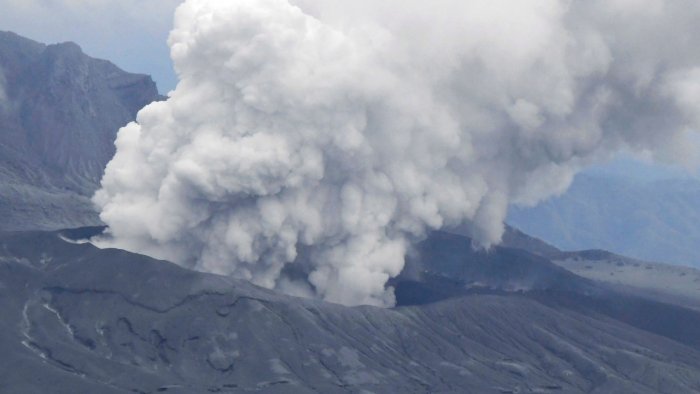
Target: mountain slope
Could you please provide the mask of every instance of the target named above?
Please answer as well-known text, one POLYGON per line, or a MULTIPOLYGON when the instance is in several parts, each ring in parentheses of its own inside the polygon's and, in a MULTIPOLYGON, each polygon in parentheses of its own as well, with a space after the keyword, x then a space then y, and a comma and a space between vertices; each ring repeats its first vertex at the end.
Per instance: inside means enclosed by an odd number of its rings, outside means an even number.
POLYGON ((502 246, 511 249, 518 249, 544 258, 550 262, 577 275, 644 298, 650 298, 693 309, 700 310, 700 270, 691 267, 646 261, 623 256, 603 250, 562 251, 540 240, 511 227, 507 227, 502 246))
POLYGON ((6 230, 23 229, 62 228, 99 222, 88 199, 98 186, 105 166, 114 153, 114 140, 118 129, 135 118, 137 111, 147 104, 160 98, 154 83, 149 76, 124 72, 108 61, 93 59, 84 54, 76 44, 66 43, 47 46, 8 32, 0 32, 0 214, 3 218, 0 228, 6 230))
POLYGON ((642 260, 694 266, 700 265, 700 215, 700 181, 693 178, 682 179, 634 180, 596 174, 584 174, 577 176, 572 186, 563 196, 550 199, 531 209, 513 208, 509 216, 509 222, 527 233, 543 239, 564 250, 603 249, 642 260))
POLYGON ((554 263, 580 276, 594 280, 607 283, 644 297, 650 297, 697 310, 700 310, 700 270, 688 267, 642 261, 621 256, 609 252, 595 251, 571 252, 564 252, 554 257, 554 263))
MULTIPOLYGON (((583 294, 566 298, 570 302, 548 302, 546 285, 538 292, 472 293, 428 305, 403 307, 390 310, 366 307, 352 308, 280 295, 234 279, 188 271, 172 264, 121 251, 97 249, 90 245, 67 242, 68 234, 32 232, 0 234, 0 351, 0 379, 4 392, 21 393, 130 392, 153 393, 261 392, 272 393, 428 392, 443 393, 473 392, 486 393, 548 392, 587 393, 631 392, 642 393, 691 393, 700 390, 700 347, 692 341, 673 340, 629 325, 598 312, 583 294)), ((589 283, 567 273, 561 281, 589 283)), ((689 316, 696 316, 693 311, 681 311, 689 316)))

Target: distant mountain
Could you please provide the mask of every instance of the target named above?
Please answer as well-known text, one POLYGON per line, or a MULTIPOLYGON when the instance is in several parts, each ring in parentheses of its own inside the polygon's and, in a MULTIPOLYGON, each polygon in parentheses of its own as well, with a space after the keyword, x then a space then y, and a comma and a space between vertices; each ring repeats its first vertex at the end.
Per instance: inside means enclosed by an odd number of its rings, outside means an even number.
POLYGON ((536 236, 564 250, 603 249, 638 259, 696 266, 700 266, 700 190, 700 180, 691 178, 685 179, 660 179, 649 181, 634 180, 595 174, 578 175, 569 191, 561 197, 551 199, 534 208, 526 209, 513 209, 509 217, 509 223, 529 234, 536 236))
POLYGON ((0 32, 0 218, 0 229, 53 229, 100 223, 88 199, 98 186, 105 166, 114 154, 114 139, 119 128, 134 119, 138 111, 147 104, 160 98, 155 85, 149 76, 124 72, 108 61, 90 58, 74 43, 44 45, 8 32, 0 32))
MULTIPOLYGON (((240 393, 370 393, 398 392, 415 393, 696 393, 700 388, 700 312, 618 292, 560 269, 546 259, 523 250, 502 248, 486 252, 470 251, 471 240, 456 234, 438 233, 418 250, 424 269, 432 274, 447 273, 455 280, 473 285, 438 302, 397 308, 349 307, 285 296, 234 279, 189 271, 173 264, 118 250, 101 250, 74 240, 93 233, 91 229, 69 232, 0 233, 0 393, 240 393), (471 269, 474 264, 486 266, 485 270, 471 269)), ((424 278, 415 276, 412 283, 425 284, 424 278)))

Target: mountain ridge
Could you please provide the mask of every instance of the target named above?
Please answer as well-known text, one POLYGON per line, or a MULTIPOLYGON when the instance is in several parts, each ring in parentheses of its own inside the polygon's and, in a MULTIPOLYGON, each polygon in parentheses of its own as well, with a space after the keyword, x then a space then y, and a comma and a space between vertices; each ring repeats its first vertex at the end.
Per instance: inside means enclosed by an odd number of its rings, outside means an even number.
POLYGON ((35 228, 54 229, 100 224, 89 199, 99 185, 106 164, 114 154, 114 141, 119 128, 134 120, 138 111, 150 102, 163 99, 151 78, 147 75, 126 73, 110 62, 89 57, 74 43, 45 45, 9 32, 0 32, 0 69, 3 97, 0 107, 0 213, 5 219, 0 225, 1 230, 18 230, 35 228), (74 215, 67 215, 64 211, 73 211, 74 215))
POLYGON ((700 264, 700 256, 697 246, 700 241, 700 232, 697 225, 700 221, 700 180, 691 177, 667 179, 652 179, 647 181, 623 179, 619 176, 610 176, 583 173, 577 176, 569 190, 561 196, 550 199, 533 208, 512 207, 508 219, 509 223, 528 233, 566 250, 603 249, 642 260, 693 266, 700 264))

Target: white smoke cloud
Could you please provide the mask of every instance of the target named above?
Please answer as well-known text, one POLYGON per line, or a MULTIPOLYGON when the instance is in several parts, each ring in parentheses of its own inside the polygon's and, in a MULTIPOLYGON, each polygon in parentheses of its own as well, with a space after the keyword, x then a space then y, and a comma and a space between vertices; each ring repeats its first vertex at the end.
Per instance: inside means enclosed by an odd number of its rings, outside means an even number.
POLYGON ((476 240, 484 246, 499 242, 509 204, 530 204, 566 189, 577 169, 620 150, 655 152, 665 156, 682 144, 689 130, 697 129, 700 53, 694 44, 700 33, 700 3, 693 0, 580 0, 438 0, 429 2, 413 0, 189 0, 178 8, 169 43, 180 81, 168 101, 151 104, 139 113, 137 121, 119 131, 116 156, 108 167, 95 201, 111 231, 111 244, 171 260, 196 269, 241 277, 266 287, 347 304, 393 305, 393 292, 385 282, 401 271, 408 246, 429 230, 466 222, 476 240))

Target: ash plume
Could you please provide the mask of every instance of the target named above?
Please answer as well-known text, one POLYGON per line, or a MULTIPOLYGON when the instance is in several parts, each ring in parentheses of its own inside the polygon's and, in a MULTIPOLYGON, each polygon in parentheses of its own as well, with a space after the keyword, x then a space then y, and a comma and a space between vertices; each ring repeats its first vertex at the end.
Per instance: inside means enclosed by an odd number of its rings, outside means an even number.
POLYGON ((105 243, 167 259, 195 269, 244 278, 265 287, 346 304, 393 305, 393 291, 384 284, 402 271, 407 248, 429 230, 466 223, 476 241, 483 246, 499 243, 509 204, 532 204, 566 189, 579 168, 620 151, 651 152, 658 158, 690 158, 686 137, 699 126, 700 56, 696 43, 700 33, 700 3, 693 0, 532 0, 515 2, 503 0, 384 0, 188 0, 178 8, 169 42, 180 82, 167 101, 151 104, 139 113, 137 121, 119 130, 116 153, 94 199, 111 231, 105 243))

